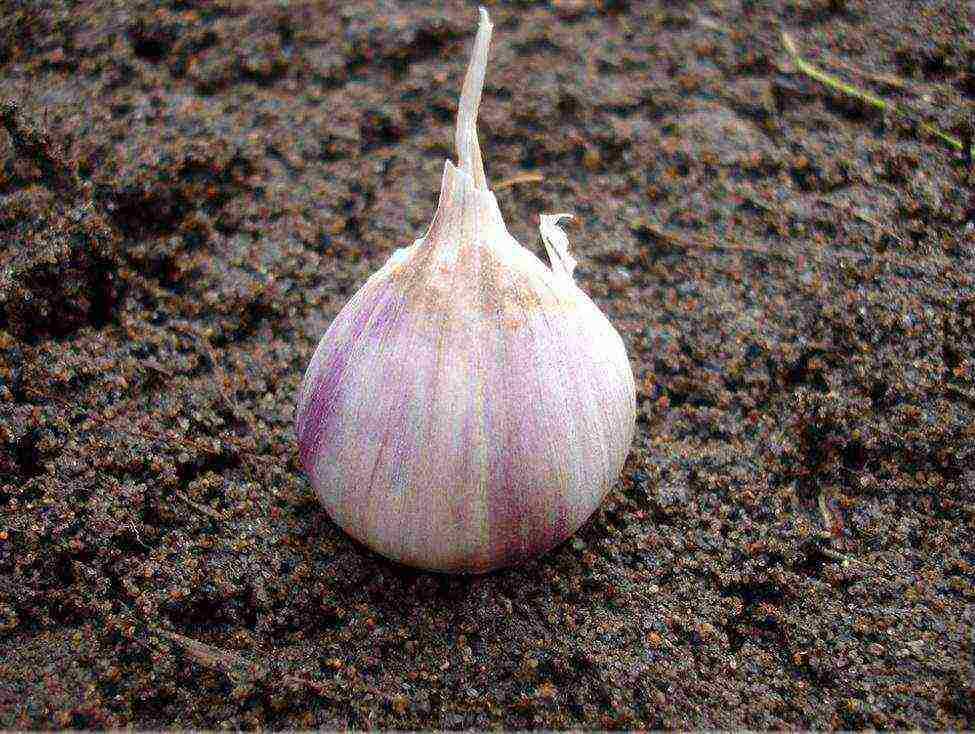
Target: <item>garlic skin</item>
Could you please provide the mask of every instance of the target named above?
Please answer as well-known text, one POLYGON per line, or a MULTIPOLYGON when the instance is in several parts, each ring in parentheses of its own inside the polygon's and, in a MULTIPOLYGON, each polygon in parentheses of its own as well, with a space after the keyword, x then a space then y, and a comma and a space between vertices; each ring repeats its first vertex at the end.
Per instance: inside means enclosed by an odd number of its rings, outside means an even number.
POLYGON ((457 130, 458 166, 446 161, 437 211, 426 234, 411 246, 397 250, 344 307, 326 331, 308 367, 298 394, 296 424, 301 461, 322 503, 340 527, 376 552, 405 564, 443 572, 478 573, 517 563, 552 548, 573 533, 592 513, 617 480, 636 427, 634 379, 621 337, 594 303, 574 284, 567 237, 557 223, 567 215, 541 215, 541 234, 552 265, 551 269, 509 235, 493 193, 487 188, 475 125, 492 26, 484 9, 460 103, 457 130))

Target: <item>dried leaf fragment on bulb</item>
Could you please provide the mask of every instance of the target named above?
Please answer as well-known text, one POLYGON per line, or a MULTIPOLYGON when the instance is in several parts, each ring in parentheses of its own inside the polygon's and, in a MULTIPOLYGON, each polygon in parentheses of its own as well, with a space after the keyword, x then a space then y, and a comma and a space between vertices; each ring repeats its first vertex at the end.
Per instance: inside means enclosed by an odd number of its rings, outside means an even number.
POLYGON ((488 188, 476 132, 476 121, 493 25, 483 10, 459 104, 455 141, 459 163, 445 162, 438 207, 426 233, 409 247, 397 249, 341 310, 320 341, 298 392, 296 425, 301 461, 315 490, 331 517, 349 534, 384 556, 415 567, 446 572, 479 573, 520 562, 554 547, 578 529, 616 482, 631 443, 635 424, 635 387, 621 336, 571 277, 576 263, 559 222, 570 214, 540 215, 540 232, 552 267, 547 266, 508 233, 493 193, 488 188))

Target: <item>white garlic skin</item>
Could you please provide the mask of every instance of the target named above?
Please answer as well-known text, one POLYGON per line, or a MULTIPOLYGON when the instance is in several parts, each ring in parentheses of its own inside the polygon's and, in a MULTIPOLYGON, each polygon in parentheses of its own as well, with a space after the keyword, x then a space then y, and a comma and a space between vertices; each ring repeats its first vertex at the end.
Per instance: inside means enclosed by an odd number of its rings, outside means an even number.
POLYGON ((397 250, 340 311, 319 343, 299 390, 296 419, 301 461, 325 509, 346 532, 378 553, 407 565, 444 572, 476 573, 514 564, 545 551, 567 538, 589 517, 616 482, 632 441, 635 424, 635 389, 632 371, 620 336, 599 309, 572 281, 573 261, 556 217, 543 217, 542 232, 552 263, 551 270, 507 233, 494 195, 486 187, 474 132, 472 172, 446 163, 437 212, 426 235, 408 248, 397 250))
POLYGON ((469 176, 447 162, 438 214, 425 239, 395 254, 344 307, 322 338, 301 385, 297 416, 302 461, 316 492, 334 520, 349 534, 381 554, 409 565, 446 572, 480 572, 515 563, 550 549, 573 533, 592 513, 617 480, 632 439, 635 422, 634 379, 621 337, 569 274, 551 270, 507 233, 492 193, 474 188, 469 176))

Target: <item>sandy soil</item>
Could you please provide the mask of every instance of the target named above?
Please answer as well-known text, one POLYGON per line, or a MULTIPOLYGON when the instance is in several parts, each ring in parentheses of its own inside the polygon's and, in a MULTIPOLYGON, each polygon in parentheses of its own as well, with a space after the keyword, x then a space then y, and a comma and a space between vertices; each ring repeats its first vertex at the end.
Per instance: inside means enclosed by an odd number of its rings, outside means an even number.
POLYGON ((975 527, 975 178, 970 160, 898 115, 884 114, 798 74, 778 35, 786 29, 810 61, 906 108, 955 137, 970 139, 975 98, 975 51, 967 2, 569 0, 488 5, 498 27, 480 121, 486 164, 495 183, 532 171, 545 177, 497 191, 511 232, 537 252, 537 212, 574 211, 578 279, 624 334, 638 382, 638 433, 619 486, 576 537, 529 565, 479 578, 448 578, 397 567, 355 545, 327 518, 299 470, 291 420, 296 386, 317 340, 343 303, 394 248, 410 243, 430 221, 476 15, 473 3, 373 2, 0 2, 0 285, 0 727, 974 727, 975 527))

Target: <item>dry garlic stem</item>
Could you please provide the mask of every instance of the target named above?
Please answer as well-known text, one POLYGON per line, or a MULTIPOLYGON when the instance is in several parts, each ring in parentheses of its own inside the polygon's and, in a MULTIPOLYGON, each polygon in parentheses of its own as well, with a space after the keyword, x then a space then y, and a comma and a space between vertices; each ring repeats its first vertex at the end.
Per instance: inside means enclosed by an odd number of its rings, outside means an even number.
POLYGON ((524 560, 559 544, 585 521, 616 482, 634 433, 635 385, 622 340, 607 319, 571 279, 575 262, 559 222, 570 214, 541 215, 541 235, 552 265, 550 269, 508 234, 493 193, 488 189, 475 128, 492 27, 484 9, 460 100, 456 134, 458 166, 446 161, 437 211, 425 236, 398 251, 366 282, 330 325, 311 360, 299 392, 296 419, 301 460, 317 493, 334 520, 351 535, 382 554, 407 564, 449 572, 481 572, 524 560))
POLYGON ((477 135, 476 122, 484 81, 493 26, 485 9, 479 8, 480 21, 471 60, 465 78, 459 103, 455 137, 459 168, 473 177, 475 186, 480 189, 488 189, 477 135))

